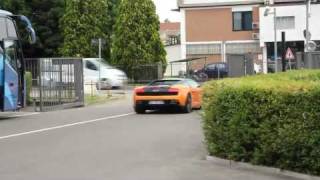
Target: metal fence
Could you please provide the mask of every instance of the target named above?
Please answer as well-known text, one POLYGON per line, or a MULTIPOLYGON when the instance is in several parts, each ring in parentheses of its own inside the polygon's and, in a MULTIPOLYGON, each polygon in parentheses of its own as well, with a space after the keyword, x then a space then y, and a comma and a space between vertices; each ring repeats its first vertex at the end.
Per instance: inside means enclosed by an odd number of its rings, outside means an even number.
POLYGON ((320 51, 315 51, 317 52, 306 52, 308 53, 301 52, 297 52, 296 55, 295 68, 298 69, 319 69, 320 67, 320 51))
POLYGON ((68 108, 82 106, 84 105, 83 73, 83 64, 82 59, 70 58, 42 58, 38 59, 26 59, 26 71, 31 73, 32 81, 30 89, 28 102, 34 104, 36 111, 47 111, 68 108))

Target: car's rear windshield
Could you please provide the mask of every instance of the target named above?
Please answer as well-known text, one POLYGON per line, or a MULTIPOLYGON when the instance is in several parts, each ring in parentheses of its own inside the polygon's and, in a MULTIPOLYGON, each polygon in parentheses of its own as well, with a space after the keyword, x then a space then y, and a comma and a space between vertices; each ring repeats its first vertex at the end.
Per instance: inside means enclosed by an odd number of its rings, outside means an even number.
POLYGON ((149 86, 156 86, 167 85, 169 86, 177 84, 181 81, 179 80, 156 80, 158 81, 154 81, 149 84, 149 86))

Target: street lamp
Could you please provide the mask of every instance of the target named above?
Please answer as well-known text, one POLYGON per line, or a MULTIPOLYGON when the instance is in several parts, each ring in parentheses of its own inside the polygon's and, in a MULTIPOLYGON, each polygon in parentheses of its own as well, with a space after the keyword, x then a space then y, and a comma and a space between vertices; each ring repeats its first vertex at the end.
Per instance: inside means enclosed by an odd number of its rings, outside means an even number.
POLYGON ((277 55, 278 57, 277 48, 278 50, 277 45, 277 23, 276 8, 273 8, 273 12, 270 12, 270 8, 268 7, 267 7, 264 12, 264 15, 265 17, 269 15, 269 14, 273 14, 274 16, 274 50, 275 66, 275 72, 279 71, 278 70, 278 68, 277 55))

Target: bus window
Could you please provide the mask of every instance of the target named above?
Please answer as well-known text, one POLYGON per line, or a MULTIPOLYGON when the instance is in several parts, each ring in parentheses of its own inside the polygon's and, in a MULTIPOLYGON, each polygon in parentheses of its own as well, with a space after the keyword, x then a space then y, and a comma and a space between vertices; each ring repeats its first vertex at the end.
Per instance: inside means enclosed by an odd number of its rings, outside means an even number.
POLYGON ((17 52, 15 41, 9 40, 11 41, 6 40, 4 43, 4 47, 6 59, 6 62, 10 62, 9 63, 13 69, 17 70, 18 69, 17 66, 17 52))
POLYGON ((17 34, 15 26, 12 20, 8 19, 7 20, 8 33, 8 37, 15 38, 17 38, 17 34))
MULTIPOLYGON (((3 73, 4 67, 4 59, 3 57, 4 53, 2 48, 0 44, 0 93, 2 93, 2 88, 4 81, 3 83, 3 79, 4 71, 3 73)), ((0 98, 1 100, 1 96, 0 98)))
POLYGON ((0 41, 1 41, 5 38, 7 38, 7 33, 6 29, 5 18, 1 17, 0 18, 0 41))

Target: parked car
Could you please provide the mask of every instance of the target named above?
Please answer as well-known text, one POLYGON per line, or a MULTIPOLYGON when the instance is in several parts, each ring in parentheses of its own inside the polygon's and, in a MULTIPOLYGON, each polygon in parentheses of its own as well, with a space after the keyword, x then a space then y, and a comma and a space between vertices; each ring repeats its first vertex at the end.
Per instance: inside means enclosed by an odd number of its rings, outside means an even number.
POLYGON ((203 81, 209 78, 223 78, 228 76, 228 68, 226 63, 213 63, 206 65, 204 68, 196 70, 194 72, 195 79, 201 81, 201 80, 203 81))
POLYGON ((128 79, 126 75, 123 71, 116 68, 108 64, 105 60, 101 59, 101 61, 97 58, 84 58, 83 60, 84 74, 84 79, 85 83, 95 83, 98 89, 122 88, 126 83, 128 79), (99 73, 100 75, 100 83, 99 80, 99 73), (100 68, 100 73, 99 71, 100 68))

